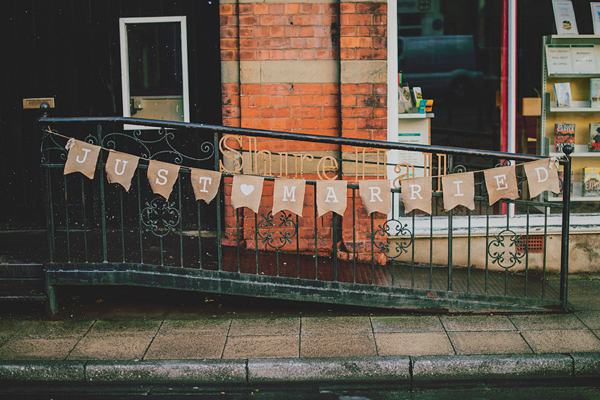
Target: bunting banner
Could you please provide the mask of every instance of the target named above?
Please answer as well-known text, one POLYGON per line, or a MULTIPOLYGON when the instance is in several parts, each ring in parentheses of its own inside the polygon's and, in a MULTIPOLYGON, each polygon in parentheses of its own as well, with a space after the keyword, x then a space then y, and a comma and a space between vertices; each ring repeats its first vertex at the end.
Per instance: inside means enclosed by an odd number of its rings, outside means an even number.
POLYGON ((343 216, 347 206, 347 181, 339 180, 322 180, 316 182, 317 200, 317 208, 318 218, 330 211, 342 216, 343 216))
POLYGON ((518 189, 515 170, 515 166, 505 166, 507 167, 502 167, 485 170, 484 175, 489 198, 489 204, 492 205, 501 199, 518 199, 519 197, 518 189))
POLYGON ((139 158, 135 156, 110 150, 105 167, 108 183, 115 183, 119 184, 128 192, 130 188, 132 179, 138 165, 139 158))
POLYGON ((405 210, 405 214, 415 209, 421 210, 430 215, 432 211, 432 206, 431 202, 432 196, 432 181, 431 177, 425 177, 421 178, 413 178, 401 180, 402 201, 404 202, 405 210))
POLYGON ((556 166, 554 161, 546 159, 545 159, 524 164, 524 168, 528 183, 530 198, 534 198, 543 192, 548 190, 554 193, 560 193, 560 183, 556 166))
POLYGON ((359 183, 359 191, 362 202, 365 209, 369 215, 376 211, 384 214, 389 214, 392 209, 392 203, 390 186, 390 182, 387 180, 361 180, 359 183))
POLYGON ((196 200, 204 200, 208 205, 217 195, 221 180, 221 172, 193 168, 191 170, 191 181, 196 200))
POLYGON ((80 172, 88 178, 93 180, 95 173, 96 166, 101 147, 71 138, 67 143, 65 147, 67 148, 68 154, 63 173, 65 175, 76 172, 80 172))
POLYGON ((180 167, 177 165, 151 160, 150 159, 148 167, 147 174, 150 185, 152 189, 153 193, 160 195, 168 200, 178 176, 180 167))
POLYGON ((287 210, 301 217, 304 204, 306 181, 299 179, 291 179, 279 178, 274 181, 273 200, 273 204, 272 213, 273 215, 282 210, 287 210))
POLYGON ((453 174, 450 175, 442 176, 443 200, 444 209, 448 212, 458 206, 463 206, 471 210, 475 210, 474 193, 475 195, 474 173, 470 172, 465 173, 453 174))
POLYGON ((258 213, 263 187, 264 181, 263 177, 247 175, 242 175, 236 174, 233 179, 233 183, 231 197, 231 201, 234 208, 235 209, 242 207, 250 208, 254 213, 258 213))

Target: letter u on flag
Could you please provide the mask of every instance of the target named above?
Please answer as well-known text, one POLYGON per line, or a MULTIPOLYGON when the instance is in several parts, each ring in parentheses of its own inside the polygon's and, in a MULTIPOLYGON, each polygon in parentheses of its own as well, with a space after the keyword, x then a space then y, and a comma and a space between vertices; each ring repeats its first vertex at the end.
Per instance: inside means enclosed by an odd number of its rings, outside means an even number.
POLYGON ((361 180, 359 183, 359 190, 361 199, 364 207, 369 215, 376 211, 384 214, 391 212, 391 193, 390 182, 387 180, 361 180))
POLYGON ((337 213, 339 215, 343 215, 347 206, 347 181, 339 180, 325 180, 316 182, 317 198, 317 206, 318 218, 330 211, 337 213))
POLYGON ((63 173, 66 175, 75 172, 80 172, 90 179, 94 179, 95 170, 101 147, 71 138, 67 143, 66 147, 68 150, 68 154, 63 173))
POLYGON ((273 204, 272 215, 282 210, 287 210, 301 217, 302 215, 305 193, 305 187, 306 183, 305 180, 297 179, 287 179, 282 178, 278 179, 275 179, 273 195, 273 204))
POLYGON ((232 188, 231 199, 232 204, 235 209, 242 207, 249 207, 253 212, 258 213, 261 199, 264 181, 264 177, 244 175, 234 175, 232 188))
POLYGON ((138 165, 138 157, 131 155, 110 150, 109 153, 106 164, 105 169, 107 176, 108 183, 118 183, 128 192, 130 188, 132 179, 138 165))
POLYGON ((492 205, 502 198, 509 199, 517 199, 519 196, 516 178, 515 167, 513 166, 505 166, 507 167, 492 168, 484 171, 485 181, 489 199, 489 204, 492 205))
POLYGON ((419 209, 431 215, 432 207, 431 203, 432 195, 432 183, 430 177, 426 177, 422 178, 401 179, 402 200, 405 206, 405 214, 415 209, 419 209))
POLYGON ((191 177, 192 185, 195 195, 196 200, 204 200, 207 204, 211 202, 217 194, 221 180, 221 172, 199 169, 191 169, 191 177))
POLYGON ((154 193, 160 195, 168 200, 173 188, 174 184, 177 180, 180 167, 177 165, 151 160, 149 162, 147 174, 150 185, 154 193))
POLYGON ((524 164, 524 169, 526 174, 528 186, 529 188, 530 198, 534 198, 544 191, 548 190, 556 193, 560 193, 560 185, 557 168, 554 166, 555 162, 549 159, 540 160, 524 164))

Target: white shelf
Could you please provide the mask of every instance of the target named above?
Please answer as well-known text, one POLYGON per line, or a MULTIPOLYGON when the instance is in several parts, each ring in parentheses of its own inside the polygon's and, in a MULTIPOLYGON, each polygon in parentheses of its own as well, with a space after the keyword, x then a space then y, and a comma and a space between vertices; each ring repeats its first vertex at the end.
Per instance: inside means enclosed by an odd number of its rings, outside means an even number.
POLYGON ((600 35, 587 34, 569 35, 560 35, 554 34, 550 36, 553 39, 563 39, 571 41, 579 39, 595 39, 600 40, 600 35))
MULTIPOLYGON (((575 145, 575 147, 574 151, 571 155, 571 157, 580 157, 585 158, 600 157, 600 152, 589 152, 588 150, 588 146, 586 145, 575 145)), ((550 151, 548 155, 548 156, 553 157, 560 157, 564 155, 564 153, 560 152, 554 152, 550 151)))
POLYGON ((398 119, 417 119, 434 118, 434 113, 422 113, 424 114, 418 113, 401 113, 399 114, 398 115, 398 119))
POLYGON ((565 112, 569 113, 578 112, 586 112, 593 113, 600 112, 600 108, 594 108, 590 107, 590 101, 573 101, 571 107, 556 107, 554 102, 550 107, 550 112, 565 112))
POLYGON ((598 73, 580 73, 560 74, 554 73, 548 74, 548 77, 551 78, 589 78, 600 77, 600 72, 596 72, 598 73))

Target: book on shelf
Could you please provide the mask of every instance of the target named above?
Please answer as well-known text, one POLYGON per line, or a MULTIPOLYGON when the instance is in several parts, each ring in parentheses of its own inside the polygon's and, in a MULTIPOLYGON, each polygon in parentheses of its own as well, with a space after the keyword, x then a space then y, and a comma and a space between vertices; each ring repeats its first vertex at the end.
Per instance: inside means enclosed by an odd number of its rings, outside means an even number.
POLYGON ((593 22, 594 34, 596 35, 600 35, 600 2, 592 2, 590 3, 591 7, 591 13, 593 22))
POLYGON ((571 46, 569 45, 548 44, 545 49, 547 69, 548 69, 548 74, 568 74, 572 73, 572 55, 571 46))
MULTIPOLYGON (((561 164, 558 168, 558 170, 559 186, 560 190, 558 194, 554 193, 552 193, 553 197, 558 198, 562 198, 563 196, 564 171, 564 168, 561 164)), ((573 195, 573 183, 574 177, 573 170, 571 170, 570 191, 570 197, 574 196, 573 195)))
POLYGON ((552 0, 553 10, 554 14, 557 33, 559 35, 571 34, 576 35, 578 34, 578 30, 574 11, 572 2, 570 0, 566 1, 556 0, 552 0))
POLYGON ((575 123, 556 123, 554 133, 554 152, 562 152, 563 148, 566 144, 570 144, 574 145, 575 139, 575 123))
POLYGON ((572 98, 570 84, 569 82, 563 82, 559 83, 554 83, 554 91, 557 107, 571 107, 572 103, 572 98))
POLYGON ((591 78, 590 81, 590 104, 591 108, 600 108, 600 78, 591 78))
POLYGON ((595 48, 594 44, 573 44, 571 46, 572 72, 582 74, 591 74, 597 72, 596 65, 596 57, 595 48))
POLYGON ((583 170, 583 180, 582 193, 584 197, 595 196, 600 196, 600 169, 593 167, 584 167, 583 170))
POLYGON ((400 109, 404 110, 403 113, 407 113, 411 112, 411 108, 413 108, 410 90, 409 86, 404 84, 399 87, 399 111, 400 109))
POLYGON ((600 152, 600 122, 596 122, 594 123, 590 123, 589 126, 590 127, 589 131, 588 152, 600 152))
POLYGON ((423 99, 421 87, 413 87, 412 92, 413 90, 413 98, 415 107, 419 107, 421 99, 422 101, 423 99))

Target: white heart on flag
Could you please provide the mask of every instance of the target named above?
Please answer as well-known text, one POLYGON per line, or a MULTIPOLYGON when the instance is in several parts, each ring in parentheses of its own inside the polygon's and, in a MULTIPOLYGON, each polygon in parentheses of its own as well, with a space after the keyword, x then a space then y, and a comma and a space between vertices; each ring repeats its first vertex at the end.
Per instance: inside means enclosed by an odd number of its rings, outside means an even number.
POLYGON ((251 194, 254 190, 254 185, 242 184, 240 186, 240 189, 245 196, 247 196, 251 194))

